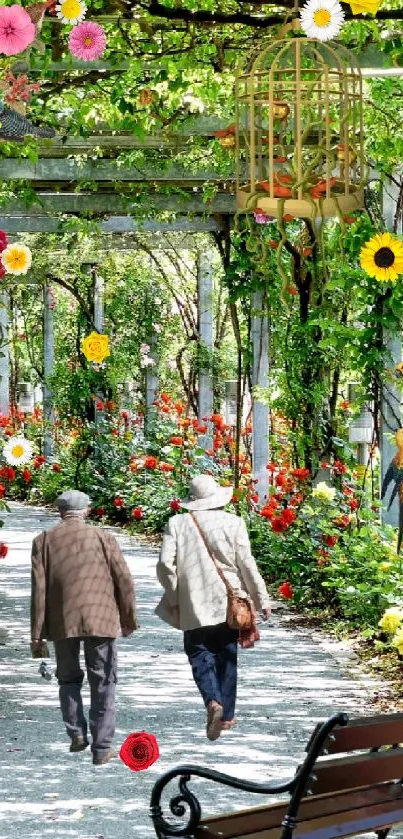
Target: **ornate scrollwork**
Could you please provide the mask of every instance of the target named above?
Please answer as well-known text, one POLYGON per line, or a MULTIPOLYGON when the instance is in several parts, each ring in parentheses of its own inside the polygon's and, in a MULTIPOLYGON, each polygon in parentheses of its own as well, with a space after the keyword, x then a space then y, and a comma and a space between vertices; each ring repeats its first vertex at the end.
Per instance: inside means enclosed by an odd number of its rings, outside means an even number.
MULTIPOLYGON (((201 807, 198 800, 194 794, 189 790, 187 785, 191 778, 190 774, 184 774, 179 776, 179 787, 180 793, 172 797, 169 802, 169 807, 172 814, 177 818, 183 819, 187 812, 187 819, 176 825, 166 821, 159 803, 154 803, 152 798, 151 805, 151 815, 157 835, 161 839, 171 836, 180 836, 185 837, 190 836, 200 821, 201 815, 201 807)), ((158 792, 158 800, 159 802, 162 791, 162 786, 158 792)))

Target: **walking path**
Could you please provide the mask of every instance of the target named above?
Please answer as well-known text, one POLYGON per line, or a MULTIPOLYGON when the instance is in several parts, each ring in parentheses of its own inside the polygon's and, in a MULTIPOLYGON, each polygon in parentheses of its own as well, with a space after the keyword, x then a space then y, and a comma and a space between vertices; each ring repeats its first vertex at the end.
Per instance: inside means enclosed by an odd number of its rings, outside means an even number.
MULTIPOLYGON (((89 751, 71 756, 59 711, 56 679, 47 682, 38 675, 38 662, 29 657, 30 546, 33 536, 54 524, 56 518, 43 509, 13 505, 0 536, 10 546, 8 557, 0 561, 0 839, 65 839, 149 839, 156 838, 148 815, 150 793, 155 779, 170 766, 189 761, 243 777, 258 780, 290 776, 298 763, 307 740, 316 722, 339 710, 355 713, 368 710, 368 703, 377 686, 347 659, 342 664, 316 634, 288 627, 286 611, 279 609, 262 629, 262 641, 253 651, 241 651, 238 714, 239 726, 213 743, 206 741, 204 711, 181 646, 182 635, 161 623, 152 613, 161 593, 155 576, 156 550, 142 547, 126 534, 117 535, 136 582, 141 629, 129 638, 119 640, 119 665, 117 745, 132 731, 145 730, 155 734, 160 744, 161 759, 145 772, 135 774, 117 760, 102 768, 93 768, 89 751)), ((255 796, 215 785, 213 796, 208 782, 196 781, 193 788, 198 789, 204 812, 216 811, 261 803, 255 796)))

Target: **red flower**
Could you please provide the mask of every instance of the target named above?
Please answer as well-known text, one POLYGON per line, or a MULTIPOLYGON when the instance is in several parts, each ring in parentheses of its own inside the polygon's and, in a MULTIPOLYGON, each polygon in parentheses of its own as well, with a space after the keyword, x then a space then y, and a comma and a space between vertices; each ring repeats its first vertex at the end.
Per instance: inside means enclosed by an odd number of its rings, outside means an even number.
POLYGON ((341 409, 346 411, 349 409, 350 403, 348 400, 345 400, 341 402, 340 407, 341 409))
POLYGON ((334 470, 337 474, 342 475, 346 473, 347 471, 347 467, 339 460, 335 460, 333 466, 334 470))
POLYGON ((9 481, 13 481, 15 479, 16 475, 16 474, 15 470, 11 467, 5 466, 0 469, 0 477, 9 481))
POLYGON ((123 500, 120 498, 115 498, 113 502, 113 505, 117 508, 119 509, 123 507, 123 500))
POLYGON ((332 547, 337 544, 338 540, 338 536, 332 535, 328 535, 324 537, 324 542, 328 547, 332 547))
POLYGON ((106 402, 106 408, 108 411, 112 411, 116 409, 116 403, 113 401, 110 401, 106 402))
POLYGON ((105 405, 103 401, 101 399, 97 398, 96 400, 95 398, 95 406, 96 410, 102 412, 104 409, 105 405))
POLYGON ((359 503, 357 499, 352 498, 352 499, 349 500, 348 505, 349 506, 351 510, 357 510, 359 506, 359 503))
POLYGON ((0 484, 0 497, 1 499, 4 495, 6 491, 6 486, 5 488, 4 484, 0 484))
POLYGON ((32 479, 31 473, 28 469, 24 469, 22 472, 22 476, 23 480, 27 483, 30 483, 32 479))
POLYGON ((296 468, 291 472, 292 476, 298 480, 303 481, 307 480, 310 476, 310 474, 311 474, 309 469, 304 467, 299 467, 301 468, 296 468))
POLYGON ((288 581, 287 581, 280 585, 278 589, 278 593, 282 595, 285 599, 291 600, 293 597, 293 591, 292 587, 288 581))
POLYGON ((132 517, 136 519, 137 520, 141 520, 143 517, 143 513, 142 508, 138 507, 132 510, 132 517))
POLYGON ((105 510, 104 508, 100 507, 101 508, 97 508, 94 512, 100 518, 104 516, 106 511, 105 510))
POLYGON ((172 499, 170 502, 169 506, 173 511, 178 512, 181 508, 181 504, 179 499, 172 499))
POLYGON ((8 244, 8 240, 7 235, 3 230, 0 230, 0 253, 4 251, 6 248, 8 244))
POLYGON ((111 434, 114 436, 118 436, 118 429, 114 428, 111 429, 111 434))
POLYGON ((283 488, 286 484, 287 479, 285 474, 284 472, 280 472, 276 475, 275 480, 275 485, 281 488, 283 488))
POLYGON ((289 525, 294 522, 296 518, 296 514, 295 510, 291 509, 288 507, 282 511, 281 516, 284 522, 288 525, 289 525))
POLYGON ((271 462, 272 463, 267 464, 266 468, 269 472, 274 473, 277 469, 278 468, 276 464, 271 462))
POLYGON ((160 470, 164 472, 170 472, 174 471, 174 465, 168 463, 162 462, 159 465, 160 470))
POLYGON ((36 456, 33 462, 33 466, 34 468, 38 468, 46 462, 46 458, 42 455, 37 455, 39 456, 36 456))
POLYGON ((0 545, 0 558, 4 558, 7 556, 9 549, 7 545, 5 543, 1 542, 0 545))
POLYGON ((260 516, 269 519, 273 519, 273 518, 275 514, 273 509, 271 505, 268 505, 263 507, 260 511, 260 516))
POLYGON ((144 467, 150 470, 155 470, 157 467, 158 463, 158 459, 154 456, 150 456, 145 457, 144 463, 144 467))
POLYGON ((222 429, 225 424, 225 421, 223 417, 219 414, 212 414, 211 419, 211 421, 214 425, 217 430, 222 429))
POLYGON ((170 444, 174 446, 182 446, 183 444, 183 438, 180 436, 172 436, 170 439, 170 444))
POLYGON ((345 514, 334 519, 334 525, 340 529, 344 529, 348 527, 350 523, 350 519, 348 515, 345 514))
POLYGON ((60 473, 61 469, 60 465, 56 463, 52 464, 52 470, 56 473, 60 473))
POLYGON ((153 763, 157 761, 160 755, 158 743, 154 735, 144 732, 134 732, 128 736, 122 745, 119 754, 120 758, 128 767, 134 771, 141 771, 150 767, 153 763))
POLYGON ((282 532, 287 529, 287 524, 282 517, 283 516, 277 516, 271 520, 271 526, 274 532, 278 533, 282 532))
POLYGON ((160 395, 161 402, 168 403, 171 401, 171 397, 166 392, 162 392, 160 395))

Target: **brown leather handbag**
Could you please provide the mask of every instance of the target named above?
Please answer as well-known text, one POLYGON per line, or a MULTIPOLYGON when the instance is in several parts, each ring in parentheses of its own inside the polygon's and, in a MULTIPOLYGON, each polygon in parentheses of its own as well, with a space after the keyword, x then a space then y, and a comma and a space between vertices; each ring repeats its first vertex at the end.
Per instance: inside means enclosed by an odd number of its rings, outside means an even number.
POLYGON ((214 563, 216 569, 226 588, 227 594, 227 610, 226 621, 228 626, 232 629, 243 631, 251 629, 253 622, 253 616, 251 604, 249 598, 237 595, 233 588, 228 582, 210 547, 203 531, 193 513, 190 514, 199 532, 207 550, 214 563))

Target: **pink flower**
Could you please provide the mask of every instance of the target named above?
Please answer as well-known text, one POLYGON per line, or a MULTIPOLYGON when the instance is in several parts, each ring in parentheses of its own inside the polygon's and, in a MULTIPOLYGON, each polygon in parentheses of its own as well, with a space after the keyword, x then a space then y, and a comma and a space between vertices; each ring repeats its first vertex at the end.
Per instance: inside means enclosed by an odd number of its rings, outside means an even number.
POLYGON ((36 29, 27 11, 16 4, 11 6, 4 6, 0 7, 0 52, 8 56, 17 54, 23 52, 34 40, 36 36, 36 29))
POLYGON ((8 239, 6 233, 2 230, 0 230, 0 252, 1 252, 6 249, 6 248, 8 244, 8 239))
POLYGON ((71 53, 76 57, 84 61, 92 61, 99 58, 104 52, 106 45, 106 37, 103 27, 96 23, 91 21, 84 21, 71 30, 69 38, 69 48, 71 53))

